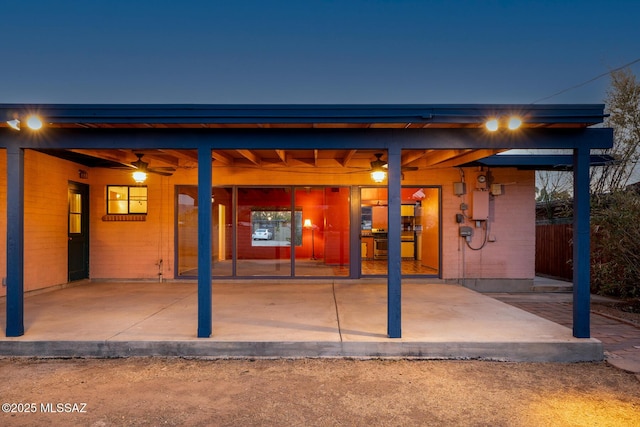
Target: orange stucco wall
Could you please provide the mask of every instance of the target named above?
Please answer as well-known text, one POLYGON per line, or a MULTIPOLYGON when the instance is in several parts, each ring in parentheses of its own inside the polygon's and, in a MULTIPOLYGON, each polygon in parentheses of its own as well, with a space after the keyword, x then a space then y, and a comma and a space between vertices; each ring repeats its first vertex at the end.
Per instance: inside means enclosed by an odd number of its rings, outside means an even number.
POLYGON ((106 185, 132 185, 130 171, 102 169, 97 168, 90 171, 91 194, 90 251, 90 275, 92 279, 160 279, 159 272, 165 278, 173 278, 174 258, 174 186, 175 178, 150 174, 146 183, 148 190, 148 213, 145 221, 104 221, 103 218, 106 213, 106 185))
MULTIPOLYGON (((24 278, 24 287, 26 291, 67 283, 68 201, 68 184, 69 180, 81 182, 78 171, 82 166, 26 149, 24 162, 25 168, 24 180, 26 189, 25 193, 24 222, 25 235, 24 246, 25 255, 24 278)), ((2 239, 1 260, 2 277, 6 276, 6 154, 6 150, 0 150, 2 169, 0 180, 3 213, 0 217, 1 227, 0 235, 2 239)), ((2 296, 6 288, 2 288, 2 296)))
MULTIPOLYGON (((66 283, 67 277, 67 188, 70 180, 90 184, 90 278, 95 279, 143 279, 174 278, 174 202, 176 185, 195 185, 197 181, 196 169, 180 169, 171 177, 150 175, 148 181, 148 214, 145 222, 102 221, 106 211, 106 185, 132 185, 130 174, 126 170, 91 169, 27 149, 25 159, 25 291, 66 283), (78 169, 88 170, 88 179, 79 179, 78 169)), ((475 183, 476 168, 464 169, 469 194, 460 197, 453 194, 453 183, 462 180, 459 169, 448 168, 405 173, 403 185, 442 186, 442 278, 447 279, 470 278, 534 278, 535 271, 534 172, 511 169, 497 169, 492 171, 494 182, 503 184, 503 195, 492 197, 489 203, 489 218, 490 235, 495 238, 479 251, 471 251, 459 237, 455 214, 460 212, 460 203, 471 203, 469 195, 475 183)), ((367 172, 357 173, 340 168, 333 174, 310 173, 308 168, 301 174, 245 168, 215 167, 213 185, 318 185, 327 186, 372 185, 367 172)), ((0 149, 0 254, 0 274, 6 274, 6 152, 0 149)), ((332 216, 338 227, 343 230, 348 210, 332 216)), ((480 246, 481 232, 472 221, 466 223, 474 228, 475 235, 471 244, 475 247, 480 246)), ((6 289, 0 288, 0 295, 4 295, 6 289)), ((431 210, 429 220, 434 218, 431 210)))

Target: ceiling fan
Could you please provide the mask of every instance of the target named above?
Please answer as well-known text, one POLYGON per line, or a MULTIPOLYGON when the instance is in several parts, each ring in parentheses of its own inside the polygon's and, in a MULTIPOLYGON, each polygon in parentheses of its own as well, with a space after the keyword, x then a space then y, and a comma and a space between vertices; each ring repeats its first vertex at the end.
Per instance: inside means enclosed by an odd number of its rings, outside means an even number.
MULTIPOLYGON (((380 158, 385 154, 383 153, 375 153, 376 160, 370 162, 371 167, 372 171, 384 169, 388 169, 388 163, 380 158)), ((401 166, 401 172, 408 171, 413 171, 418 170, 418 166, 401 166)))
POLYGON ((136 161, 131 162, 131 165, 138 171, 148 173, 152 173, 164 176, 170 176, 177 170, 173 167, 159 167, 149 168, 149 163, 142 160, 142 157, 145 155, 142 153, 134 153, 137 157, 136 161))

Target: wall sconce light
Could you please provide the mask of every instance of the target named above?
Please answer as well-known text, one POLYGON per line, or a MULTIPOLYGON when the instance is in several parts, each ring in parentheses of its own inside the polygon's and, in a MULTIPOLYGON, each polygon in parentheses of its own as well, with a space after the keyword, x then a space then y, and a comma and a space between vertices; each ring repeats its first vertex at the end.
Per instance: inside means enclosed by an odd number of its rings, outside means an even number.
MULTIPOLYGON (((485 126, 488 131, 493 132, 497 131, 500 127, 501 122, 505 120, 503 117, 493 117, 485 122, 485 126)), ((523 123, 521 118, 515 115, 509 117, 506 121, 506 127, 510 130, 517 130, 523 123)))
MULTIPOLYGON (((43 125, 42 121, 37 115, 31 115, 27 118, 26 123, 29 128, 33 130, 37 130, 41 129, 43 125)), ((6 121, 8 126, 15 130, 20 131, 21 129, 21 121, 17 118, 6 121)))
POLYGON ((82 179, 88 179, 88 172, 86 170, 80 169, 78 171, 79 178, 82 179))
POLYGON ((380 159, 384 153, 375 153, 376 158, 377 159, 371 162, 371 177, 374 182, 379 183, 383 182, 386 178, 388 172, 383 168, 388 164, 380 159))
POLYGON ((139 184, 141 184, 145 182, 147 178, 147 174, 145 172, 141 171, 134 171, 132 175, 135 182, 139 184))

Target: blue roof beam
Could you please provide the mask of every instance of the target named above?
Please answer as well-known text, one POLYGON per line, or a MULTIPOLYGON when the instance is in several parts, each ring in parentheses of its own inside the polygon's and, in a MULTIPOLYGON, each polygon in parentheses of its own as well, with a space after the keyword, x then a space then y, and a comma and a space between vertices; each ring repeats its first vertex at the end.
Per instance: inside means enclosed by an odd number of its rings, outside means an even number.
POLYGON ((399 146, 403 149, 447 149, 458 150, 483 148, 488 149, 571 149, 582 147, 593 149, 611 148, 613 137, 612 128, 564 129, 523 129, 517 132, 504 132, 490 133, 481 129, 456 129, 405 129, 401 130, 385 129, 47 129, 38 133, 22 132, 0 132, 0 148, 16 143, 24 148, 45 149, 51 148, 82 149, 195 149, 201 146, 209 146, 213 149, 311 149, 386 149, 391 146, 399 146))

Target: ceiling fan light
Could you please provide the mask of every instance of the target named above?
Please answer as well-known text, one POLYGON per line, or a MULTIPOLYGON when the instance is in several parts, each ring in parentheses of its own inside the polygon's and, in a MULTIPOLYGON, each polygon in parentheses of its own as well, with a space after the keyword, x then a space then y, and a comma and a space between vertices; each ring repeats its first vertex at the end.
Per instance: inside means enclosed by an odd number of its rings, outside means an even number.
POLYGON ((135 182, 140 184, 145 182, 147 178, 147 174, 145 172, 141 171, 134 171, 132 175, 135 182))
POLYGON ((371 173, 371 177, 374 182, 379 183, 383 182, 386 178, 386 173, 384 170, 378 169, 377 170, 373 170, 371 173))

